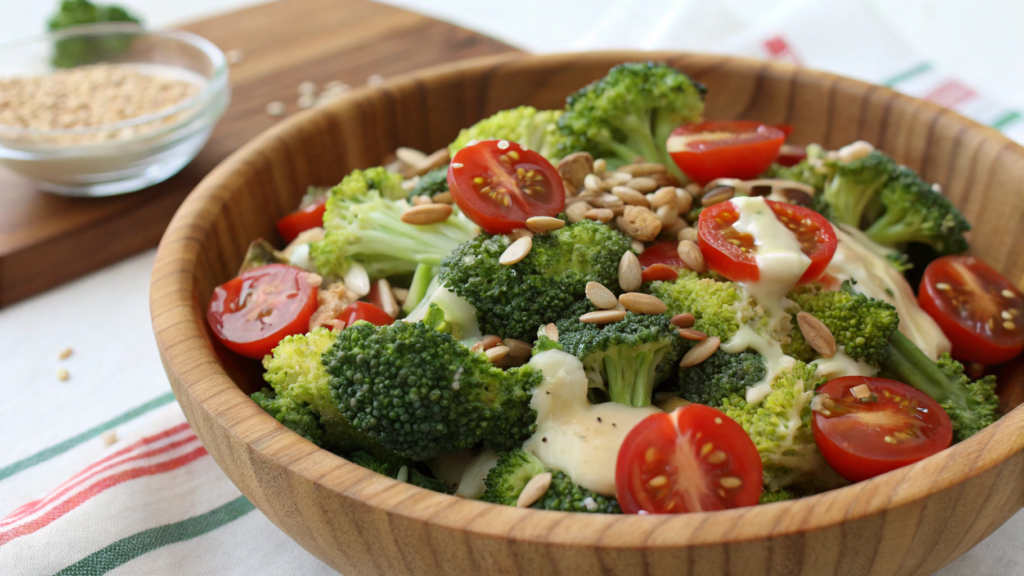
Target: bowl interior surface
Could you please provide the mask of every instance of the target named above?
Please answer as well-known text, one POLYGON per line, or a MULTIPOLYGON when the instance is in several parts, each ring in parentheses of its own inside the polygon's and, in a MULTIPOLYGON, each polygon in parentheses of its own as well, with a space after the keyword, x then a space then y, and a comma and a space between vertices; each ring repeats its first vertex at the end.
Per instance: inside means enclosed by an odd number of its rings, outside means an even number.
MULTIPOLYGON (((261 237, 279 243, 273 223, 294 208, 308 185, 332 185, 353 169, 377 165, 400 145, 431 151, 450 143, 461 129, 498 110, 526 104, 559 109, 569 93, 604 75, 612 65, 630 60, 663 59, 707 85, 707 119, 741 118, 793 125, 793 143, 820 143, 830 150, 863 138, 940 185, 973 224, 972 251, 1020 286, 1024 280, 1024 193, 1024 150, 1001 135, 940 108, 879 87, 818 72, 724 57, 665 53, 611 52, 540 57, 504 56, 444 67, 357 91, 325 107, 299 114, 247 145, 211 173, 182 206, 164 237, 153 273, 152 314, 162 357, 180 403, 205 445, 244 493, 299 543, 338 569, 362 573, 412 573, 420 548, 451 547, 453 566, 465 560, 484 573, 548 572, 548 563, 569 573, 657 571, 654 566, 675 561, 683 573, 791 573, 790 565, 775 568, 786 549, 805 566, 829 566, 837 558, 862 557, 869 548, 876 560, 848 573, 930 573, 968 549, 1024 505, 1024 491, 1000 487, 1024 474, 1024 412, 1016 410, 975 437, 925 461, 849 487, 796 501, 722 512, 671 516, 598 516, 544 512, 489 505, 432 493, 374 475, 302 440, 260 410, 245 395, 263 386, 259 364, 236 356, 212 340, 204 315, 213 289, 234 275, 251 240, 261 237), (536 547, 559 551, 537 566, 519 555, 536 547), (379 530, 412 539, 405 544, 379 542, 367 535, 379 530), (463 534, 460 545, 447 541, 450 534, 463 534), (929 528, 910 531, 909 521, 929 528)), ((446 572, 444 553, 437 553, 425 573, 446 572)), ((1010 377, 1016 386, 1024 381, 1019 370, 1010 377)))

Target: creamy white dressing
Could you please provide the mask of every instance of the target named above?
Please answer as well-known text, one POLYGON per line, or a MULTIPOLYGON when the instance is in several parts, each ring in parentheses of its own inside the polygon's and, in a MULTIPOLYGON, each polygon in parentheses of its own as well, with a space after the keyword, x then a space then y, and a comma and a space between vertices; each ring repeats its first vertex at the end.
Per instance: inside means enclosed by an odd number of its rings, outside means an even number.
POLYGON ((873 377, 878 373, 878 369, 870 364, 856 360, 846 354, 842 346, 839 346, 835 355, 831 358, 823 358, 815 360, 811 362, 816 368, 815 377, 823 377, 829 380, 845 376, 866 376, 873 377))
POLYGON ((741 197, 730 200, 740 218, 732 226, 737 232, 749 234, 754 238, 756 258, 760 278, 756 281, 740 282, 759 305, 763 307, 774 320, 782 314, 784 298, 811 264, 810 258, 802 252, 800 244, 794 232, 785 226, 762 197, 741 197))
POLYGON ((486 449, 473 459, 467 464, 459 482, 458 488, 455 494, 468 499, 479 499, 484 493, 486 488, 484 484, 484 480, 489 472, 497 462, 500 457, 492 450, 486 449))
POLYGON ((581 362, 573 356, 558 350, 549 350, 533 357, 529 365, 543 374, 542 384, 534 391, 531 406, 537 413, 537 429, 535 434, 524 443, 524 449, 534 454, 549 468, 564 472, 578 485, 607 496, 615 495, 615 469, 618 452, 625 437, 633 426, 648 416, 661 411, 655 407, 635 408, 611 402, 593 405, 587 399, 588 380, 581 362))
POLYGON ((727 353, 739 353, 749 349, 756 351, 766 360, 766 376, 759 382, 749 387, 746 392, 746 401, 753 404, 761 402, 771 391, 771 384, 780 373, 790 368, 795 364, 796 360, 783 352, 780 342, 770 338, 761 333, 749 324, 741 324, 739 330, 729 339, 720 345, 720 349, 727 353))
POLYGON ((871 298, 885 301, 895 306, 900 319, 899 330, 933 360, 951 349, 950 343, 937 324, 919 305, 911 287, 902 274, 885 259, 884 255, 892 250, 875 243, 859 230, 838 224, 835 229, 839 241, 835 254, 826 271, 840 280, 852 279, 856 281, 852 289, 871 298))

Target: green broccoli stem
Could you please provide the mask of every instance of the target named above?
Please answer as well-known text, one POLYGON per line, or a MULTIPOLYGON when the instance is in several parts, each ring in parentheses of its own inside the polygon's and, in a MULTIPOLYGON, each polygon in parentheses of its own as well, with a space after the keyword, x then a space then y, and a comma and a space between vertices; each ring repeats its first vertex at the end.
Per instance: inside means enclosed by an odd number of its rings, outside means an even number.
POLYGON ((909 242, 919 241, 927 243, 930 241, 925 237, 921 237, 920 230, 915 226, 907 225, 915 222, 906 222, 904 212, 891 208, 865 230, 865 234, 873 241, 884 246, 901 246, 909 242))
MULTIPOLYGON (((650 118, 646 116, 641 117, 631 113, 615 122, 616 127, 623 131, 626 136, 626 144, 633 150, 635 155, 641 156, 648 161, 655 161, 664 157, 659 151, 659 147, 654 140, 651 130, 650 118)), ((627 161, 633 161, 630 157, 627 161)))
POLYGON ((645 407, 651 405, 657 367, 670 348, 663 345, 652 350, 648 345, 637 348, 623 347, 608 351, 603 357, 603 364, 607 381, 607 387, 610 399, 614 402, 632 407, 645 407))
POLYGON ((432 281, 437 273, 437 269, 433 266, 426 264, 418 264, 410 284, 408 294, 402 308, 406 315, 410 314, 424 298, 432 281))
POLYGON ((909 385, 927 394, 939 403, 951 402, 959 406, 966 406, 967 401, 959 387, 953 385, 946 373, 908 338, 897 330, 891 337, 888 352, 881 364, 883 373, 896 380, 909 385))
POLYGON ((654 134, 659 153, 660 162, 665 165, 669 173, 673 175, 681 183, 688 183, 689 179, 676 164, 667 150, 667 141, 671 134, 679 125, 673 118, 661 113, 656 113, 654 134))

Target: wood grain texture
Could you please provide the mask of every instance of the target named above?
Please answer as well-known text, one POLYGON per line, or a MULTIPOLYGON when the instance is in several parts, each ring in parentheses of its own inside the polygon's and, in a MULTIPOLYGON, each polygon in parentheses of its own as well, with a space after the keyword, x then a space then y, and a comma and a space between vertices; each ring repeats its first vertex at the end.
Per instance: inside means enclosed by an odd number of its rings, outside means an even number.
POLYGON ((187 25, 182 28, 207 38, 223 50, 241 49, 246 57, 229 71, 234 98, 205 148, 193 162, 172 179, 138 193, 109 198, 89 199, 60 197, 35 190, 27 180, 0 168, 0 308, 156 245, 176 209, 196 184, 229 154, 280 120, 265 113, 265 104, 276 99, 288 104, 289 113, 296 111, 297 84, 308 79, 320 84, 337 79, 358 87, 374 74, 389 76, 459 59, 511 51, 510 47, 485 37, 426 17, 363 0, 283 0, 187 25))
POLYGON ((439 68, 354 93, 324 109, 301 115, 277 126, 237 152, 209 175, 177 213, 161 244, 153 274, 151 305, 154 328, 169 379, 190 423, 218 463, 253 503, 302 546, 346 575, 672 575, 926 575, 942 567, 984 538, 1024 505, 1024 409, 1019 408, 976 436, 924 461, 853 486, 796 501, 721 512, 666 516, 605 516, 549 512, 490 505, 425 491, 372 473, 315 446, 283 427, 247 398, 244 392, 260 384, 257 366, 212 344, 203 317, 212 288, 232 276, 251 238, 272 234, 274 220, 294 206, 306 185, 334 183, 352 168, 375 165, 399 144, 432 150, 452 140, 460 128, 496 110, 523 104, 558 108, 569 92, 602 75, 613 65, 626 60, 664 59, 708 85, 707 116, 713 119, 741 117, 794 125, 797 142, 820 142, 831 149, 863 137, 938 183, 974 223, 973 250, 1012 279, 1023 278, 1024 196, 1024 150, 996 132, 937 107, 878 87, 817 72, 724 57, 619 52, 537 57, 510 55, 439 68))

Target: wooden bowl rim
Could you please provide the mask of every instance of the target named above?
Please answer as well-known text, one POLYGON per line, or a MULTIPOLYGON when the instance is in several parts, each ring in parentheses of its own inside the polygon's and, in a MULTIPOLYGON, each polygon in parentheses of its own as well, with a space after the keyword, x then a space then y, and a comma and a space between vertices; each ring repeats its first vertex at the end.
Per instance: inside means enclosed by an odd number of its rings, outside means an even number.
MULTIPOLYGON (((999 464, 1024 448, 1024 410, 1018 408, 975 436, 921 462, 854 485, 798 500, 718 512, 674 515, 598 515, 521 509, 484 503, 428 491, 374 473, 306 441, 257 407, 233 382, 210 349, 197 320, 206 317, 192 309, 199 300, 193 293, 194 265, 213 216, 199 209, 209 203, 218 211, 225 201, 216 195, 222 184, 260 154, 264 146, 299 129, 315 116, 353 105, 396 88, 452 76, 482 76, 499 68, 567 66, 579 61, 673 60, 704 69, 738 67, 757 77, 769 71, 794 73, 794 66, 734 57, 673 52, 609 51, 535 56, 516 53, 472 59, 434 67, 397 77, 379 86, 359 88, 327 106, 300 113, 272 127, 234 153, 204 178, 176 213, 160 244, 151 279, 151 315, 158 347, 179 402, 184 394, 203 407, 222 430, 288 471, 322 488, 403 518, 486 537, 511 538, 519 542, 614 548, 656 548, 716 545, 763 539, 817 530, 911 504, 948 489, 999 464), (257 419, 257 426, 241 426, 251 418, 257 419)), ((941 115, 972 130, 984 129, 987 138, 1024 160, 1024 150, 994 129, 983 126, 936 105, 863 82, 819 71, 799 69, 795 74, 825 83, 843 84, 862 91, 882 90, 889 98, 918 106, 932 115, 941 115)))

